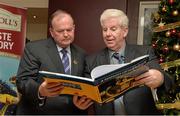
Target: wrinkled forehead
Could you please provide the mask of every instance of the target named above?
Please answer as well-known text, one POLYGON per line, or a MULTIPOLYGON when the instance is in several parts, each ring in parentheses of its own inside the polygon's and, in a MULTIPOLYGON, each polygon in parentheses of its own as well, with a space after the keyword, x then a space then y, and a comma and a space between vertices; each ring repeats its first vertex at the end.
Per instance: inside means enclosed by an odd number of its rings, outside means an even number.
POLYGON ((118 17, 111 17, 107 18, 103 20, 102 19, 101 26, 104 27, 116 26, 120 26, 121 22, 118 17))
POLYGON ((60 14, 59 14, 55 16, 54 15, 54 19, 53 17, 51 24, 52 22, 52 25, 57 22, 61 22, 65 21, 71 23, 73 26, 74 22, 71 16, 67 14, 62 13, 60 14))

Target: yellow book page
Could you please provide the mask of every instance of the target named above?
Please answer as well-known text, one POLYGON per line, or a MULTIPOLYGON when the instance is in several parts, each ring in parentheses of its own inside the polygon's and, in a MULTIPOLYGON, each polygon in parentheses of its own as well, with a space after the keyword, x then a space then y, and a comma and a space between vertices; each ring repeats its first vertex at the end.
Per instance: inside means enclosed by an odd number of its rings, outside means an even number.
POLYGON ((64 87, 63 92, 62 90, 60 94, 67 94, 74 95, 78 94, 78 96, 88 96, 86 97, 90 98, 95 101, 100 103, 102 102, 99 91, 97 86, 94 86, 89 84, 73 81, 69 80, 57 79, 48 78, 44 77, 46 81, 51 82, 59 82, 63 83, 64 87))

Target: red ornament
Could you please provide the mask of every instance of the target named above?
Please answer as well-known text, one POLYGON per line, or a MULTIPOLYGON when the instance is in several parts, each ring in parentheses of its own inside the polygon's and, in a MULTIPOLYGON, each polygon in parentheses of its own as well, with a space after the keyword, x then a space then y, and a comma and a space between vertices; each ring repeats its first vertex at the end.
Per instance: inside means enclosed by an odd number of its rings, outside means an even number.
POLYGON ((157 47, 157 43, 156 42, 152 42, 152 47, 155 48, 157 47))
POLYGON ((161 57, 160 56, 159 63, 163 63, 164 61, 165 60, 161 57))
POLYGON ((156 48, 156 44, 153 43, 152 46, 154 48, 156 48))
POLYGON ((168 0, 168 1, 171 6, 174 2, 174 0, 168 0))
POLYGON ((163 53, 168 53, 169 49, 167 45, 166 44, 163 48, 163 53))
POLYGON ((172 29, 171 31, 171 35, 176 35, 176 29, 172 29))

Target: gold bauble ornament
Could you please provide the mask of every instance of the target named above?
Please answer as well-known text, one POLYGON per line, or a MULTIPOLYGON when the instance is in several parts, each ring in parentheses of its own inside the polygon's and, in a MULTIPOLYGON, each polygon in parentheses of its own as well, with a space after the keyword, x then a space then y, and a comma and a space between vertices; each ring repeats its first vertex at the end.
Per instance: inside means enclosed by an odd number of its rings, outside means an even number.
POLYGON ((171 34, 170 31, 168 31, 165 33, 166 37, 170 37, 171 34))
POLYGON ((180 45, 179 44, 175 44, 173 47, 173 50, 178 51, 180 52, 180 45))
POLYGON ((163 6, 162 9, 163 12, 166 12, 167 11, 166 6, 163 6))
POLYGON ((176 11, 173 11, 172 15, 175 16, 179 15, 178 14, 178 10, 174 10, 176 11))

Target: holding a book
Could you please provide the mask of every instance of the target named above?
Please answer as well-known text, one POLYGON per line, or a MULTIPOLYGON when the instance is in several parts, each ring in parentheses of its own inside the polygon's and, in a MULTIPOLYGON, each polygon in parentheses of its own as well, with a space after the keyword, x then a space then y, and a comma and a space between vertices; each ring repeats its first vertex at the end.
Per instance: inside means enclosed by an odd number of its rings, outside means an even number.
POLYGON ((158 114, 158 111, 156 109, 153 97, 151 91, 151 89, 157 89, 157 93, 160 90, 167 90, 170 88, 171 82, 170 78, 166 76, 164 72, 162 71, 157 59, 151 47, 136 45, 131 45, 127 44, 125 39, 128 33, 128 19, 126 15, 121 10, 113 9, 106 9, 102 14, 100 18, 100 22, 101 24, 104 43, 105 43, 107 47, 98 53, 90 56, 86 59, 86 69, 85 69, 87 78, 89 75, 90 77, 90 72, 96 67, 100 65, 109 64, 126 63, 140 56, 148 54, 149 56, 149 61, 147 64, 150 70, 146 72, 135 78, 136 82, 136 84, 143 84, 146 86, 139 87, 135 89, 133 89, 127 92, 121 97, 113 102, 110 102, 104 105, 94 104, 92 109, 94 110, 95 114, 151 114, 158 114))
POLYGON ((74 33, 75 27, 74 22, 70 14, 64 11, 58 10, 54 13, 52 15, 50 19, 50 28, 49 28, 52 38, 47 39, 34 42, 30 42, 26 45, 23 56, 20 63, 17 75, 17 87, 22 96, 17 109, 17 114, 67 114, 72 115, 87 114, 87 110, 91 110, 93 114, 111 114, 109 115, 118 114, 158 114, 152 94, 150 90, 168 90, 171 84, 171 80, 165 74, 161 69, 152 48, 146 46, 132 45, 127 44, 125 39, 128 33, 128 18, 121 10, 113 9, 107 9, 101 14, 100 21, 102 29, 103 39, 107 47, 96 54, 87 57, 85 62, 85 55, 84 51, 72 43, 74 39, 74 33), (86 88, 88 92, 88 94, 94 95, 97 93, 101 93, 101 98, 99 97, 91 99, 86 96, 73 94, 73 96, 68 94, 61 94, 61 92, 72 92, 73 88, 82 91, 82 86, 86 88), (95 76, 91 75, 93 68, 100 66, 100 72, 95 76), (135 85, 146 85, 144 86, 138 86, 137 88, 128 90, 135 85), (120 67, 114 64, 126 64, 120 67), (61 76, 62 79, 53 79, 61 76), (114 68, 114 70, 109 71, 109 68, 114 68), (83 85, 79 87, 79 81, 83 85), (116 100, 110 98, 118 97, 116 100), (98 90, 96 91, 88 91, 89 90, 98 90), (74 82, 73 85, 69 83, 74 82), (40 77, 39 74, 43 74, 40 77), (121 94, 121 97, 117 96, 121 94), (98 103, 93 101, 98 101, 98 103), (55 72, 57 73, 50 73, 55 72))
MULTIPOLYGON (((78 76, 82 76, 84 67, 85 53, 81 48, 73 44, 74 38, 75 26, 74 21, 70 14, 66 12, 61 10, 57 10, 51 15, 50 20, 50 26, 49 30, 52 37, 50 38, 28 43, 25 48, 24 53, 21 59, 17 75, 17 86, 18 90, 22 95, 19 103, 17 109, 16 114, 21 115, 30 115, 34 114, 39 115, 46 114, 53 115, 58 114, 65 115, 78 115, 82 114, 86 115, 87 114, 86 110, 82 110, 76 107, 73 102, 73 96, 67 95, 59 95, 59 92, 62 91, 64 86, 58 82, 48 83, 38 76, 38 71, 43 70, 61 73, 66 74, 64 73, 78 76)), ((85 105, 83 103, 84 109, 93 103, 87 101, 85 105)), ((83 97, 80 99, 76 99, 76 101, 80 102, 87 98, 83 97)))
MULTIPOLYGON (((118 98, 126 92, 137 87, 142 86, 145 84, 137 83, 135 81, 138 76, 148 71, 149 67, 148 68, 147 63, 149 60, 149 55, 145 55, 135 59, 128 63, 121 64, 117 64, 101 65, 94 68, 91 72, 91 78, 82 77, 78 76, 71 75, 59 73, 46 71, 39 71, 39 77, 43 77, 47 83, 61 83, 62 87, 64 88, 58 92, 62 95, 72 95, 85 96, 96 102, 100 104, 104 104, 112 101, 118 98)), ((83 107, 82 107, 82 109, 87 109, 83 107)))

